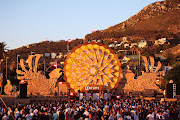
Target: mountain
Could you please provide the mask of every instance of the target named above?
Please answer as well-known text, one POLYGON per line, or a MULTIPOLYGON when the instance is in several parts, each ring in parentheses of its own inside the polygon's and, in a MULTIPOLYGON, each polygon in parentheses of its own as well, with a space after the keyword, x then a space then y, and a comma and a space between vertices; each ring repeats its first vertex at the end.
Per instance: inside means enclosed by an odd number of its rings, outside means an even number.
POLYGON ((163 55, 167 57, 173 57, 171 56, 175 57, 173 56, 178 57, 180 57, 180 44, 178 44, 178 45, 168 49, 163 52, 163 55))
MULTIPOLYGON (((128 36, 132 39, 135 38, 140 38, 149 40, 151 39, 155 40, 162 37, 165 37, 173 39, 171 42, 176 41, 174 45, 172 47, 178 44, 180 40, 180 29, 179 31, 180 25, 180 0, 165 0, 167 1, 162 1, 153 3, 145 7, 138 13, 127 20, 121 23, 104 30, 100 30, 92 33, 93 34, 87 34, 85 37, 86 40, 99 39, 107 40, 110 39, 117 39, 121 40, 121 37, 128 36)), ((7 56, 8 56, 16 62, 16 58, 17 54, 21 55, 21 58, 27 59, 28 56, 31 52, 32 51, 40 54, 56 52, 54 53, 60 53, 60 52, 64 54, 67 53, 67 42, 63 40, 57 42, 44 41, 44 42, 37 43, 25 46, 22 47, 17 49, 11 50, 7 52, 7 56)), ((70 43, 70 50, 79 44, 82 44, 82 39, 78 39, 73 41, 70 43)))
MULTIPOLYGON (((74 40, 70 43, 68 43, 68 42, 64 40, 56 41, 57 42, 49 41, 44 41, 37 43, 32 44, 25 46, 23 46, 19 48, 11 50, 9 50, 6 52, 6 56, 8 56, 11 61, 15 61, 16 63, 17 55, 17 54, 21 56, 19 58, 23 59, 27 59, 30 54, 32 53, 37 54, 54 53, 58 53, 67 54, 67 44, 69 44, 69 49, 71 49, 75 47, 79 44, 82 44, 83 40, 81 39, 75 39, 77 40, 74 40)), ((64 59, 65 58, 61 59, 64 60, 64 59)))
POLYGON ((119 38, 125 36, 136 37, 140 37, 150 39, 155 39, 163 37, 175 37, 177 33, 179 33, 180 32, 179 27, 180 29, 180 0, 168 0, 164 1, 161 1, 153 3, 143 8, 140 12, 133 16, 132 16, 127 20, 121 23, 103 30, 94 32, 94 33, 86 35, 84 38, 88 40, 92 38, 95 39, 106 39, 119 38))

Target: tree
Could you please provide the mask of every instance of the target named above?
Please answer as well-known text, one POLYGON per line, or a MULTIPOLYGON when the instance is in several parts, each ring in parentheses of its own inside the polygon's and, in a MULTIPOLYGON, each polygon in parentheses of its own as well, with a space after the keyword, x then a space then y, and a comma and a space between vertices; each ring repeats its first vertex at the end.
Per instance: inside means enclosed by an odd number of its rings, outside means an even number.
POLYGON ((167 72, 165 76, 165 79, 168 83, 168 81, 173 80, 176 84, 177 88, 176 86, 177 90, 177 94, 180 94, 180 74, 179 76, 180 70, 180 62, 177 62, 173 67, 173 69, 172 69, 167 72))
POLYGON ((5 50, 4 52, 6 44, 4 42, 0 42, 0 59, 2 59, 4 55, 4 54, 5 50))

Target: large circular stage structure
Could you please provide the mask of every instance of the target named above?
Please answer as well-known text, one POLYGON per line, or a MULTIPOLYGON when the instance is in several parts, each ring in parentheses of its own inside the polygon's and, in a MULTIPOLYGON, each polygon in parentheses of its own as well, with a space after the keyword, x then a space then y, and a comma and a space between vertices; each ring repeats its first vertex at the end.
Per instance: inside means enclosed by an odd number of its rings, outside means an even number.
POLYGON ((81 45, 79 45, 75 48, 71 50, 71 53, 67 55, 65 62, 63 72, 64 70, 64 79, 66 80, 67 84, 71 89, 73 91, 77 93, 79 89, 82 93, 82 91, 95 90, 104 90, 106 89, 111 90, 117 87, 119 82, 121 78, 120 76, 121 72, 121 65, 118 59, 118 57, 114 52, 114 51, 110 49, 107 45, 104 45, 100 43, 90 42, 92 43, 85 43, 81 45))

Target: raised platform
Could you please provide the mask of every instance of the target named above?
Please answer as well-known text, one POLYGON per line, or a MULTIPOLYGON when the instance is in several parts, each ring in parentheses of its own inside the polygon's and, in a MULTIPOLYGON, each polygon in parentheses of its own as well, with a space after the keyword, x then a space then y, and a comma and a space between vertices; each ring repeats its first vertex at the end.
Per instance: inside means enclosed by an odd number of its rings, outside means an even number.
POLYGON ((173 102, 179 100, 176 98, 161 98, 161 101, 173 102))
MULTIPOLYGON (((42 96, 35 96, 27 98, 19 98, 12 96, 2 95, 1 97, 4 102, 5 102, 7 106, 9 106, 13 104, 17 104, 19 103, 23 104, 36 103, 46 103, 48 100, 48 102, 52 102, 61 100, 65 100, 64 101, 69 99, 68 96, 44 96, 46 97, 42 96)), ((154 100, 169 101, 173 101, 171 102, 175 101, 180 100, 180 99, 176 98, 166 98, 160 97, 162 98, 148 97, 144 97, 141 99, 148 100, 154 100)), ((140 99, 139 97, 135 97, 135 96, 132 98, 136 99, 140 99)), ((0 99, 0 104, 4 104, 3 103, 0 99)), ((124 96, 125 99, 128 97, 124 96)))
MULTIPOLYGON (((67 100, 68 98, 68 96, 50 96, 46 97, 40 96, 33 97, 23 98, 19 98, 11 96, 1 96, 2 100, 6 103, 7 106, 9 106, 13 104, 17 104, 19 103, 23 104, 36 103, 44 103, 48 101, 54 102, 52 101, 67 100)), ((4 104, 3 103, 0 99, 0 104, 4 104)))
POLYGON ((144 100, 155 100, 157 98, 153 97, 144 97, 144 100))

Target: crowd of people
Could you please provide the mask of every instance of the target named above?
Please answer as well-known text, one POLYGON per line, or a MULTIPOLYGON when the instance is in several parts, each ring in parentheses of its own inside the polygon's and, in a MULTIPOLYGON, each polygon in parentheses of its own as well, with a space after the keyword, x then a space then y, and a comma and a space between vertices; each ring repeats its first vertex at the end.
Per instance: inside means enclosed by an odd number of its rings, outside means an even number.
POLYGON ((153 100, 148 101, 141 99, 136 99, 128 98, 130 99, 108 100, 104 100, 102 99, 98 101, 86 100, 63 101, 61 100, 42 103, 34 102, 35 103, 25 104, 21 103, 14 105, 9 106, 6 108, 5 106, 1 105, 0 110, 0 119, 3 120, 58 120, 178 120, 179 117, 180 119, 180 101, 172 102, 161 101, 153 100))

